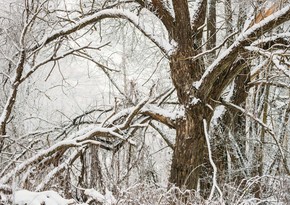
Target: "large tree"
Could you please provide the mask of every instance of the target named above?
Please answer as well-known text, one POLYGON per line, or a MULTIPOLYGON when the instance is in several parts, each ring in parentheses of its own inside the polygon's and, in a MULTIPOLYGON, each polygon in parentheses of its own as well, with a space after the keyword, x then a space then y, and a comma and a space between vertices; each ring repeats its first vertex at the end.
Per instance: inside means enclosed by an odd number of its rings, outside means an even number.
MULTIPOLYGON (((199 181, 205 174, 203 168, 209 164, 208 155, 209 146, 208 141, 208 129, 217 106, 223 104, 230 107, 231 112, 240 113, 244 111, 241 107, 245 102, 247 95, 246 83, 250 79, 246 77, 249 73, 249 59, 254 60, 253 53, 268 49, 277 43, 284 45, 289 43, 289 31, 278 35, 274 32, 277 27, 290 20, 290 6, 288 1, 278 0, 261 5, 254 3, 259 10, 253 10, 250 16, 241 15, 238 19, 236 29, 229 28, 232 24, 230 16, 225 15, 226 27, 226 39, 215 47, 217 27, 222 29, 224 25, 218 25, 215 13, 216 1, 198 0, 194 1, 180 0, 167 1, 163 0, 135 0, 129 1, 125 0, 116 2, 106 1, 99 3, 92 1, 83 2, 66 10, 53 10, 63 15, 51 17, 50 0, 40 3, 25 1, 24 18, 18 44, 18 50, 11 61, 14 67, 14 76, 10 79, 11 87, 0 118, 0 149, 4 143, 6 128, 12 112, 20 85, 44 64, 55 62, 64 57, 74 53, 88 49, 100 49, 89 45, 78 47, 74 46, 70 47, 63 43, 68 39, 74 38, 74 34, 90 27, 93 32, 97 28, 93 25, 99 22, 107 20, 123 20, 129 22, 156 46, 157 46, 168 60, 172 82, 177 94, 178 103, 183 109, 183 114, 173 118, 168 114, 153 106, 146 107, 145 103, 159 105, 158 99, 141 101, 132 108, 116 116, 111 122, 117 124, 119 118, 126 116, 126 120, 117 126, 102 127, 105 122, 100 126, 83 135, 69 141, 63 141, 51 147, 17 167, 15 173, 22 173, 31 163, 40 162, 46 157, 55 154, 54 159, 64 153, 67 148, 91 143, 95 137, 109 136, 124 140, 127 140, 120 135, 122 131, 130 128, 133 118, 138 114, 145 115, 143 123, 149 120, 148 116, 176 130, 176 143, 172 145, 173 153, 169 182, 179 187, 189 189, 196 189, 199 181), (58 28, 51 32, 41 31, 35 29, 34 22, 44 20, 48 14, 49 18, 44 25, 58 28), (221 98, 222 93, 232 84, 232 99, 233 104, 221 98), (149 27, 150 22, 145 22, 149 17, 158 22, 162 28, 156 32, 149 27), (42 53, 50 53, 46 59, 37 58, 42 53), (24 70, 26 64, 30 66, 28 71, 24 70)), ((273 62, 278 68, 284 69, 288 64, 283 55, 277 54, 273 62)), ((1 183, 8 183, 14 175, 10 173, 6 174, 2 173, 1 183)), ((232 122, 237 123, 244 123, 236 117, 230 122, 229 118, 220 121, 228 125, 232 122)), ((77 159, 78 153, 74 153, 67 161, 77 159)), ((246 128, 242 125, 232 130, 237 132, 246 128)), ((81 55, 87 59, 94 61, 89 55, 81 55)), ((272 133, 266 126, 265 131, 272 133)), ((264 127, 265 123, 258 121, 264 127)))

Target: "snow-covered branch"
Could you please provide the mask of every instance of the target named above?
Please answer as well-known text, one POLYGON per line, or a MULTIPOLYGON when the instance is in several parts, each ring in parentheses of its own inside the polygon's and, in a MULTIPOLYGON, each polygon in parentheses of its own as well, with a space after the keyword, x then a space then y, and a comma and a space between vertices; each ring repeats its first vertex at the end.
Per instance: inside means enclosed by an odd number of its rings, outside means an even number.
POLYGON ((166 54, 169 54, 172 49, 173 49, 172 45, 168 42, 168 40, 158 37, 151 33, 147 27, 143 24, 140 21, 138 16, 131 12, 119 9, 104 9, 106 10, 102 10, 95 13, 90 16, 85 17, 76 22, 72 25, 66 27, 52 32, 52 33, 48 35, 42 40, 32 47, 31 50, 33 51, 37 49, 41 46, 46 45, 51 42, 59 38, 59 37, 66 36, 75 32, 85 27, 100 21, 104 19, 110 18, 115 19, 113 18, 120 19, 125 19, 129 21, 158 47, 162 51, 166 54))
POLYGON ((71 164, 71 163, 75 161, 78 155, 82 148, 78 148, 77 150, 73 152, 67 160, 58 166, 53 169, 53 170, 49 172, 40 184, 36 187, 35 191, 39 191, 44 190, 45 187, 56 175, 65 170, 65 168, 71 164))
MULTIPOLYGON (((175 128, 175 121, 183 118, 184 114, 182 111, 171 112, 155 105, 153 104, 147 104, 141 109, 140 109, 139 113, 144 115, 149 116, 153 119, 166 125, 171 128, 175 128)), ((110 118, 107 123, 112 124, 123 116, 127 116, 128 114, 132 112, 133 108, 129 108, 122 110, 122 111, 115 115, 110 118)))
POLYGON ((274 43, 280 43, 282 41, 286 42, 288 41, 289 43, 290 39, 290 32, 285 32, 283 33, 275 34, 271 36, 260 39, 259 39, 255 41, 250 45, 254 46, 258 46, 260 47, 262 45, 268 44, 273 42, 274 43))
POLYGON ((111 119, 113 123, 124 116, 127 116, 125 121, 119 125, 113 125, 109 124, 109 127, 102 127, 98 126, 89 128, 85 128, 82 130, 64 140, 53 145, 47 149, 41 151, 31 158, 25 161, 20 164, 12 171, 1 177, 0 182, 4 184, 9 182, 13 176, 21 173, 28 167, 33 164, 51 156, 55 153, 61 150, 66 150, 72 147, 79 147, 89 143, 90 144, 94 144, 98 143, 93 140, 94 137, 104 137, 108 136, 115 137, 122 140, 125 140, 119 132, 130 127, 130 125, 134 118, 137 114, 148 113, 153 113, 158 116, 158 120, 162 115, 172 116, 170 117, 173 118, 177 116, 161 110, 153 106, 150 106, 142 110, 148 100, 149 99, 144 99, 146 100, 141 101, 138 105, 133 108, 127 110, 117 114, 111 119), (152 112, 153 108, 155 108, 155 112, 152 112))
POLYGON ((290 20, 290 5, 288 5, 271 15, 267 17, 258 23, 254 25, 248 29, 242 32, 233 44, 220 55, 206 70, 203 74, 199 81, 194 82, 193 85, 196 89, 203 93, 206 97, 213 91, 214 87, 213 87, 216 80, 223 72, 223 71, 227 70, 236 59, 240 50, 244 47, 251 45, 251 43, 257 39, 268 31, 277 26, 285 22, 290 20))
POLYGON ((208 154, 210 163, 213 169, 213 174, 212 181, 213 183, 209 198, 208 198, 210 202, 212 200, 214 195, 215 189, 218 191, 221 199, 223 198, 223 195, 217 183, 217 168, 212 158, 212 154, 211 149, 210 142, 207 129, 208 131, 207 123, 205 119, 203 119, 203 123, 205 136, 208 150, 208 154))

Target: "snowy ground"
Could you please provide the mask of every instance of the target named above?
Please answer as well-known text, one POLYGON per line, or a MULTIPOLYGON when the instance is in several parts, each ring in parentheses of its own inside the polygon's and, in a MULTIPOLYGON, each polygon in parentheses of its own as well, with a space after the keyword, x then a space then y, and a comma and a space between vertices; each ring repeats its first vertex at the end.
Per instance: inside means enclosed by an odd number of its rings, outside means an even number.
MULTIPOLYGON (((88 199, 87 203, 81 203, 83 204, 76 203, 74 199, 65 199, 58 194, 57 192, 53 191, 33 192, 26 190, 19 190, 14 193, 13 198, 13 204, 20 205, 88 205, 88 203, 92 200, 97 201, 105 205, 109 205, 114 204, 116 203, 116 199, 113 196, 111 192, 107 190, 105 195, 103 195, 97 191, 93 189, 85 189, 84 194, 88 196, 88 199)), ((2 198, 2 201, 7 201, 7 199, 2 198)))

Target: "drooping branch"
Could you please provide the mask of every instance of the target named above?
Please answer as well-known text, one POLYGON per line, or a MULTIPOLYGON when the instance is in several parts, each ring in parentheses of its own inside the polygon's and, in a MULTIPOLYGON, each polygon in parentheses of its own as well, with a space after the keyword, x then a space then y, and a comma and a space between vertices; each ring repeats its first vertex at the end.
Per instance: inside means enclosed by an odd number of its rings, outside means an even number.
POLYGON ((146 105, 142 110, 142 114, 149 116, 153 119, 166 125, 171 128, 175 128, 175 121, 183 116, 183 114, 179 113, 171 113, 167 111, 157 107, 158 106, 150 105, 146 105))
POLYGON ((16 167, 13 171, 8 173, 0 178, 0 184, 4 184, 8 183, 11 178, 15 175, 22 173, 25 169, 34 163, 39 162, 46 158, 48 158, 59 151, 65 152, 64 151, 72 147, 78 147, 82 146, 86 144, 96 144, 100 145, 100 143, 91 139, 94 137, 99 136, 105 137, 110 136, 118 138, 123 139, 121 135, 118 132, 121 130, 128 128, 134 116, 138 114, 138 112, 145 104, 149 100, 147 99, 138 104, 129 114, 125 122, 119 125, 107 128, 102 127, 98 126, 90 129, 86 128, 80 131, 75 135, 68 137, 68 139, 59 142, 45 150, 41 151, 37 154, 31 158, 23 162, 16 167))
POLYGON ((40 152, 33 157, 23 162, 19 165, 12 171, 3 176, 0 180, 0 184, 5 184, 9 182, 9 180, 14 176, 12 175, 17 175, 21 173, 28 167, 32 164, 45 158, 53 154, 62 149, 66 149, 70 147, 80 146, 82 144, 79 144, 75 141, 77 140, 65 140, 54 145, 47 149, 40 152))

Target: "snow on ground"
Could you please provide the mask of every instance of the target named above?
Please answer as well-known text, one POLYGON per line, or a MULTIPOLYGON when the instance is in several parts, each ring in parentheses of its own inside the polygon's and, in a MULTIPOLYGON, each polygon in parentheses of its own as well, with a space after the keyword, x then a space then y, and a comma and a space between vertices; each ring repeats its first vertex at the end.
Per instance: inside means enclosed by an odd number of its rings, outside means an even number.
POLYGON ((66 199, 62 198, 59 194, 53 191, 36 192, 32 192, 27 190, 18 190, 20 191, 16 191, 14 195, 14 204, 21 205, 67 205, 73 204, 76 202, 72 199, 66 199))
MULTIPOLYGON (((87 203, 77 204, 75 200, 73 199, 65 199, 56 192, 51 190, 47 191, 39 192, 33 192, 26 190, 19 190, 14 193, 13 204, 20 205, 88 205, 87 203)), ((113 195, 109 190, 106 190, 106 191, 105 195, 103 195, 99 192, 93 189, 86 189, 84 193, 86 195, 91 199, 88 201, 96 201, 100 202, 105 205, 109 205, 116 204, 116 200, 113 195)))

